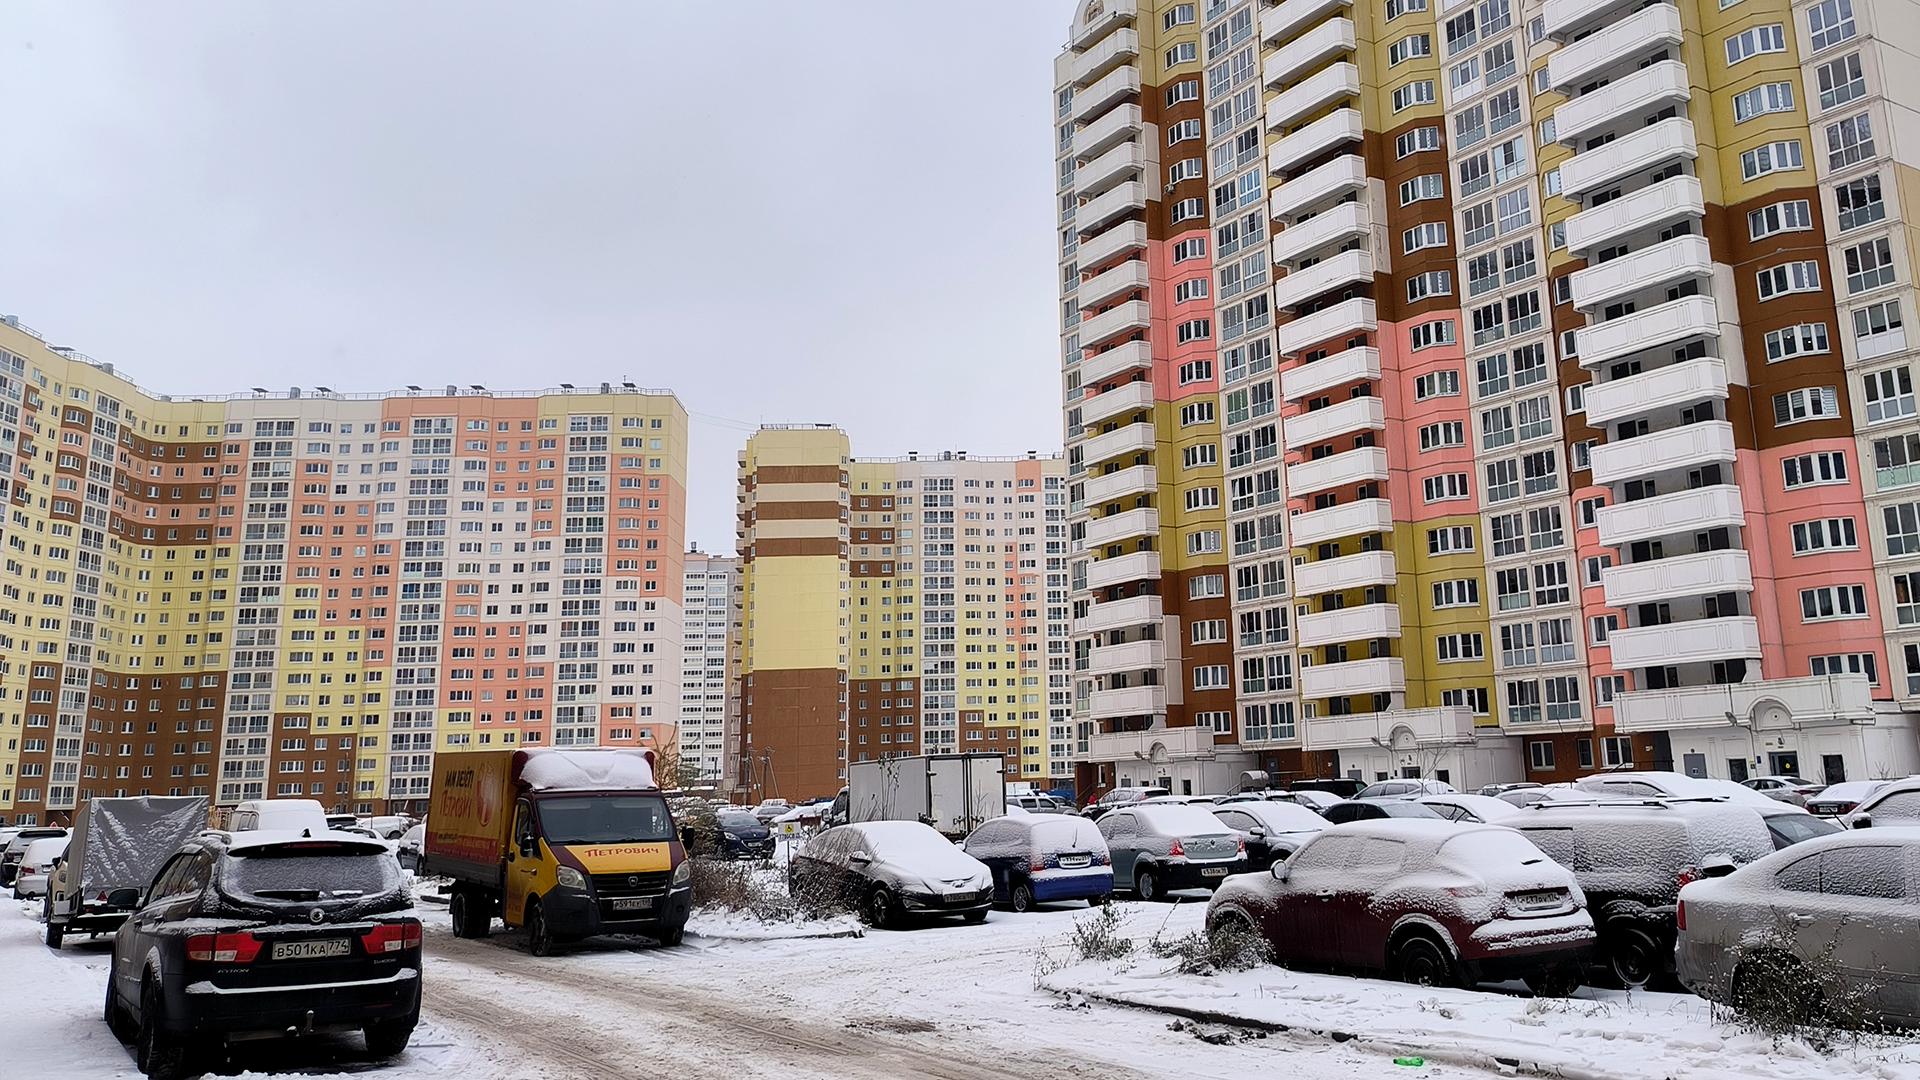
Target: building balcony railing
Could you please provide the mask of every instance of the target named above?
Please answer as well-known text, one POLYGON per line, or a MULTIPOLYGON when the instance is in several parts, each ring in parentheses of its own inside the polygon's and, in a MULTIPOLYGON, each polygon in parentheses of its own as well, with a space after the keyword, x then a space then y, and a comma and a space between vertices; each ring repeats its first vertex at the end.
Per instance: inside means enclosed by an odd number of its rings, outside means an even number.
POLYGON ((1385 406, 1381 398, 1370 397, 1350 398, 1323 409, 1298 413, 1286 418, 1282 428, 1285 449, 1294 450, 1359 430, 1384 430, 1386 426, 1385 406))
POLYGON ((1369 345, 1348 349, 1308 363, 1295 364, 1281 374, 1281 389, 1283 400, 1296 401, 1332 389, 1344 389, 1360 382, 1377 382, 1382 377, 1379 350, 1369 345))
POLYGON ((1622 419, 1684 405, 1705 399, 1726 400, 1729 395, 1729 376, 1725 361, 1717 357, 1703 357, 1698 359, 1642 372, 1626 378, 1590 384, 1586 398, 1588 423, 1598 427, 1622 419))
POLYGON ((1703 191, 1697 176, 1676 176, 1575 214, 1566 221, 1568 250, 1578 258, 1591 258, 1594 249, 1613 244, 1633 234, 1665 228, 1682 220, 1699 218, 1704 215, 1703 191))
POLYGON ((1593 448, 1591 461, 1594 483, 1615 484, 1643 476, 1715 463, 1730 466, 1735 459, 1736 449, 1732 425, 1725 421, 1708 421, 1655 431, 1634 438, 1604 443, 1593 448))
POLYGON ((1607 603, 1611 606, 1622 607, 1683 597, 1708 595, 1726 592, 1749 592, 1754 588, 1748 552, 1735 549, 1695 553, 1611 567, 1602 572, 1602 582, 1607 603))
POLYGON ((1687 117, 1672 117, 1618 138, 1607 144, 1579 152, 1561 166, 1563 194, 1568 198, 1579 199, 1637 173, 1651 172, 1671 162, 1695 159, 1699 152, 1694 126, 1687 117))
POLYGON ((1671 666, 1731 659, 1759 659, 1761 652, 1756 619, 1749 616, 1706 618, 1646 627, 1626 628, 1610 632, 1608 639, 1614 668, 1621 670, 1671 666))
POLYGON ((1298 644, 1308 647, 1383 638, 1399 638, 1402 633, 1400 607, 1396 604, 1378 603, 1302 615, 1297 626, 1298 644))
POLYGON ((1390 500, 1375 497, 1293 515, 1289 520, 1292 544, 1297 547, 1307 547, 1323 542, 1355 535, 1393 532, 1394 524, 1390 500))
POLYGON ((1397 566, 1393 553, 1385 551, 1372 551, 1298 564, 1295 568, 1294 594, 1297 599, 1368 587, 1393 585, 1396 580, 1397 566))
POLYGON ((1302 697, 1310 699, 1357 696, 1382 693, 1401 694, 1405 692, 1406 681, 1403 661, 1397 657, 1379 657, 1324 664, 1317 663, 1302 669, 1299 674, 1302 697))

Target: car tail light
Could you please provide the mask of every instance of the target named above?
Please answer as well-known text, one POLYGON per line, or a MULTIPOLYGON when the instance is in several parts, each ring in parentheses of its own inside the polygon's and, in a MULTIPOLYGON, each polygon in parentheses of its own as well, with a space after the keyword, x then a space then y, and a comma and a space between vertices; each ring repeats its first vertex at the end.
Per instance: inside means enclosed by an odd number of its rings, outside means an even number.
POLYGON ((1236 856, 1243 857, 1247 854, 1247 847, 1244 839, 1237 839, 1237 845, 1236 856))
POLYGON ((1030 871, 1037 872, 1045 870, 1047 865, 1045 856, 1038 852, 1034 852, 1030 857, 1030 871))
POLYGON ((372 955, 416 949, 422 945, 422 928, 420 923, 412 921, 397 923, 381 923, 360 936, 365 953, 372 955))
POLYGON ((1485 895, 1485 887, 1478 885, 1470 885, 1466 886, 1451 886, 1443 887, 1442 891, 1449 896, 1457 898, 1477 897, 1485 895))
POLYGON ((255 959, 261 948, 261 942, 250 933, 232 933, 228 934, 204 934, 192 935, 187 940, 186 949, 188 960, 202 962, 249 964, 255 959))
POLYGON ((1169 853, 1170 857, 1184 857, 1185 853, 1181 841, 1177 838, 1172 841, 1169 853))
POLYGON ((1686 910, 1686 906, 1683 898, 1678 901, 1676 908, 1676 923, 1677 929, 1684 932, 1687 928, 1686 910))

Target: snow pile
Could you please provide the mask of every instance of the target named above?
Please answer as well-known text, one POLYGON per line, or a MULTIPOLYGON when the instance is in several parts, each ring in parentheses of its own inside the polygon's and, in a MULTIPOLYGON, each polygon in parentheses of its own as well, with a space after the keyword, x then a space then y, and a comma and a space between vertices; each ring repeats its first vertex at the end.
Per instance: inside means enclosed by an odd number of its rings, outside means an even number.
POLYGON ((640 790, 654 788, 653 753, 649 750, 612 748, 544 748, 522 751, 524 760, 519 773, 519 780, 533 790, 640 790))
POLYGON ((802 916, 780 922, 763 919, 748 911, 731 911, 715 908, 703 908, 694 910, 685 926, 689 937, 735 941, 764 941, 811 938, 859 937, 865 934, 862 925, 854 915, 844 913, 811 918, 802 916))

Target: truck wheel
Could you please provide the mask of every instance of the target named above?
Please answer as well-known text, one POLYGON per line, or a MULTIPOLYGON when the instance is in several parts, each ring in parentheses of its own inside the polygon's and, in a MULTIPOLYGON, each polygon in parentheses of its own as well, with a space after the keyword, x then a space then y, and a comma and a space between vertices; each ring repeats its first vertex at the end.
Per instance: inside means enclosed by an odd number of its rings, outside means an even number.
POLYGON ((140 1018, 136 1036, 136 1065, 151 1080, 183 1080, 188 1073, 185 1048, 176 1038, 162 1029, 163 1011, 162 995, 157 984, 150 980, 143 987, 140 1018))
POLYGON ((64 935, 64 928, 59 924, 48 922, 46 926, 45 940, 48 947, 57 951, 61 948, 64 935))
POLYGON ((486 909, 485 902, 479 899, 473 889, 463 887, 455 889, 449 905, 454 935, 459 938, 474 939, 485 938, 490 932, 491 914, 486 909))
POLYGON ((529 898, 526 904, 525 924, 530 952, 536 957, 548 957, 554 955, 557 944, 547 920, 543 908, 535 898, 529 898))
POLYGON ((685 932, 685 924, 680 924, 669 927, 662 927, 655 937, 661 947, 676 947, 682 944, 685 932))
POLYGON ((406 1048, 417 1022, 417 1015, 398 1019, 368 1023, 364 1029, 364 1038, 369 1055, 377 1059, 384 1059, 396 1056, 406 1048))

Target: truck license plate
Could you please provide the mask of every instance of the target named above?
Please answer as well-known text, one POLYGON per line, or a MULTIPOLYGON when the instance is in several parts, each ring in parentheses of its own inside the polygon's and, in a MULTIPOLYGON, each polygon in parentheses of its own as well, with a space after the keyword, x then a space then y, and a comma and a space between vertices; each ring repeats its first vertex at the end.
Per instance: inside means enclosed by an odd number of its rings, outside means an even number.
POLYGON ((1202 869, 1201 873, 1203 877, 1224 877, 1227 873, 1227 868, 1223 867, 1207 867, 1202 869))
POLYGON ((277 960, 295 960, 344 956, 350 954, 350 941, 344 937, 315 940, 278 942, 273 945, 271 956, 277 960))
POLYGON ((612 909, 617 912, 648 910, 653 907, 653 897, 628 897, 626 898, 614 898, 611 902, 612 909))

